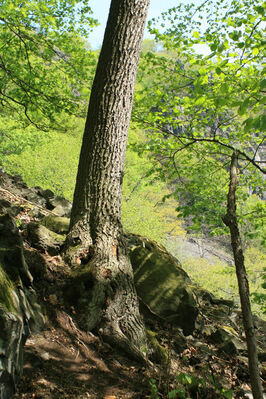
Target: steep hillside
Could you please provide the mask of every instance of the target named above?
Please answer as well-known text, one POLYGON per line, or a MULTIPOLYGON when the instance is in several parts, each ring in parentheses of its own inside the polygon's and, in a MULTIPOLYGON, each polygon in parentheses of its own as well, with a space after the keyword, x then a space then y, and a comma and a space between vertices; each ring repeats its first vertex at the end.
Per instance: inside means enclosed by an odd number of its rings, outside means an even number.
MULTIPOLYGON (((135 276, 135 281, 148 338, 147 364, 140 364, 102 340, 101 336, 85 330, 86 308, 90 285, 89 274, 86 269, 88 254, 78 257, 76 267, 72 268, 63 260, 64 239, 68 226, 68 218, 71 207, 69 201, 56 196, 49 190, 43 190, 38 187, 28 189, 19 176, 12 177, 2 170, 0 174, 0 215, 11 217, 16 224, 23 241, 23 257, 33 278, 33 285, 45 319, 44 328, 31 330, 25 345, 23 374, 17 386, 15 398, 61 399, 66 398, 78 399, 153 398, 238 398, 251 397, 247 364, 247 354, 240 313, 232 301, 217 298, 209 292, 200 288, 193 283, 178 260, 168 253, 164 247, 149 239, 135 235, 127 235, 128 245, 135 276)), ((265 322, 257 318, 258 345, 261 364, 261 378, 265 382, 266 347, 265 342, 265 322)), ((4 379, 3 363, 0 363, 0 386, 13 383, 4 379)), ((1 296, 0 308, 4 309, 4 300, 1 296)), ((0 236, 4 225, 2 218, 0 236)), ((25 290, 24 281, 20 289, 25 290)), ((0 251, 3 256, 3 246, 0 251)), ((11 396, 2 396, 6 399, 11 396)))

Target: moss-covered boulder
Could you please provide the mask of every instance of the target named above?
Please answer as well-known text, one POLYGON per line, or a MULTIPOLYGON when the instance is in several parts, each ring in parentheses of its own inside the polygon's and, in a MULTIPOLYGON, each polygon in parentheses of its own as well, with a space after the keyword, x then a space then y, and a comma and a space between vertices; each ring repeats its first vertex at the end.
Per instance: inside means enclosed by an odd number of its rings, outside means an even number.
POLYGON ((198 310, 191 286, 191 280, 181 266, 177 259, 170 255, 164 247, 146 238, 134 235, 129 235, 127 239, 130 252, 130 257, 133 267, 137 293, 146 305, 157 315, 176 326, 182 328, 185 335, 189 335, 194 331, 198 310))
POLYGON ((24 257, 22 241, 15 223, 9 215, 0 215, 0 399, 9 399, 14 394, 16 385, 21 374, 23 366, 23 347, 29 333, 34 328, 40 328, 44 321, 40 307, 37 302, 35 293, 32 287, 32 278, 29 272, 24 257))
POLYGON ((58 255, 65 241, 65 236, 61 234, 57 234, 57 233, 47 228, 41 224, 32 222, 27 225, 28 240, 32 247, 42 250, 46 251, 53 256, 58 255))
POLYGON ((66 217, 62 217, 53 215, 49 215, 49 216, 44 217, 41 222, 41 225, 45 226, 48 229, 58 234, 65 234, 67 233, 69 229, 70 219, 66 217))

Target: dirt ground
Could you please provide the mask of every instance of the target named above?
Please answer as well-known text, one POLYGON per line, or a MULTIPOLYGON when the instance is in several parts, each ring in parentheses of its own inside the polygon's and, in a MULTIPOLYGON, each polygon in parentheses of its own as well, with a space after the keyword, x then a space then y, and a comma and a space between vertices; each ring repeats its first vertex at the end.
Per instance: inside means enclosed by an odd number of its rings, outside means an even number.
POLYGON ((56 311, 54 326, 49 325, 40 333, 34 334, 27 340, 24 357, 24 371, 14 398, 23 399, 35 398, 40 399, 88 399, 113 399, 123 398, 140 399, 149 397, 149 373, 144 368, 123 356, 115 353, 115 357, 112 349, 108 344, 102 343, 98 337, 86 334, 77 328, 72 318, 63 311, 56 311))

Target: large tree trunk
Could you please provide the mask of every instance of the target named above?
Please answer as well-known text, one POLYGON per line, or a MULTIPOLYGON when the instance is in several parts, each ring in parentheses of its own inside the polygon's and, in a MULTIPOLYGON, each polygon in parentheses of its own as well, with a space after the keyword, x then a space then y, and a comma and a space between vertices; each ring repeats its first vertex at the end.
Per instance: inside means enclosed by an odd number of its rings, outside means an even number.
POLYGON ((254 399, 263 399, 263 395, 258 366, 258 359, 254 323, 251 310, 249 295, 249 287, 247 275, 244 263, 244 258, 240 234, 239 232, 236 211, 236 190, 238 182, 237 169, 238 153, 236 150, 232 155, 230 170, 230 180, 227 203, 227 213, 223 219, 224 223, 229 227, 231 236, 231 242, 234 258, 238 283, 241 306, 243 319, 243 323, 246 337, 248 353, 250 377, 253 395, 254 399))
POLYGON ((69 247, 77 245, 80 251, 88 249, 90 254, 89 265, 90 273, 93 277, 92 289, 88 293, 90 299, 87 311, 87 329, 98 329, 104 338, 122 347, 137 358, 142 359, 146 341, 144 327, 139 314, 137 297, 134 286, 132 266, 126 252, 121 223, 121 202, 124 162, 137 68, 149 0, 112 0, 102 48, 92 89, 80 157, 68 239, 68 254, 73 253, 80 254, 69 247))

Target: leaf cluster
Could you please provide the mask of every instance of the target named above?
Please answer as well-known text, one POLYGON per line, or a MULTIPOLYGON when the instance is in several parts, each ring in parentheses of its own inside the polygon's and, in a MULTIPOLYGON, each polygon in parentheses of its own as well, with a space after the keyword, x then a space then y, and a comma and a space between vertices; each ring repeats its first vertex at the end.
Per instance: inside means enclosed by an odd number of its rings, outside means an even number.
POLYGON ((86 0, 82 1, 71 0, 57 1, 53 0, 33 1, 3 0, 0 6, 0 112, 13 118, 25 127, 31 124, 44 129, 60 127, 58 115, 63 112, 69 114, 84 114, 86 102, 82 92, 85 82, 89 86, 93 69, 95 65, 95 56, 89 51, 85 39, 81 39, 81 33, 85 38, 96 23, 90 16, 91 10, 86 0))
POLYGON ((262 159, 264 143, 265 116, 262 111, 265 79, 262 63, 263 51, 263 31, 264 5, 259 2, 243 1, 229 2, 223 0, 215 2, 206 1, 199 7, 181 4, 165 13, 156 21, 151 21, 149 26, 157 41, 163 44, 166 54, 147 52, 141 62, 133 115, 133 119, 146 129, 147 139, 145 143, 135 146, 135 151, 151 153, 157 170, 172 183, 174 192, 180 202, 178 211, 184 218, 192 214, 193 227, 196 231, 208 223, 216 233, 221 227, 222 210, 226 200, 226 183, 229 159, 233 151, 237 150, 240 154, 239 159, 240 189, 238 193, 241 204, 247 198, 249 192, 258 189, 261 174, 265 173, 262 159), (204 55, 196 51, 198 45, 203 45, 210 50, 204 55))

